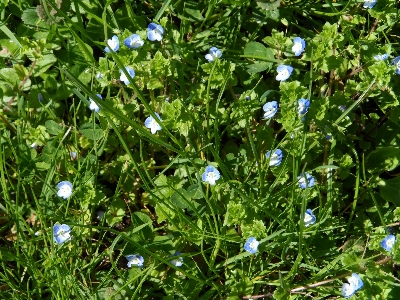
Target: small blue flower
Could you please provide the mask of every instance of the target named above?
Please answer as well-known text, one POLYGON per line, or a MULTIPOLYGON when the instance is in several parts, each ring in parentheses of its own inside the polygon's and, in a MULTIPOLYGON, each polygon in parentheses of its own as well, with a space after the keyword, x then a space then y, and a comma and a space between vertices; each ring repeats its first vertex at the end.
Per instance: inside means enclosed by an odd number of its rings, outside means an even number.
POLYGON ((268 103, 264 104, 263 109, 265 111, 264 116, 265 119, 268 119, 274 117, 278 109, 278 105, 277 101, 272 101, 270 102, 266 102, 268 103))
MULTIPOLYGON (((90 102, 89 109, 93 111, 98 112, 100 109, 100 107, 90 98, 89 97, 90 102)), ((96 94, 96 96, 100 99, 102 99, 102 96, 100 94, 96 94)))
POLYGON ((73 188, 72 184, 68 181, 63 181, 57 184, 57 186, 58 190, 57 195, 58 196, 65 199, 69 198, 71 196, 73 188))
POLYGON ((308 109, 310 105, 310 100, 302 98, 298 100, 298 110, 299 114, 304 115, 306 112, 307 114, 308 109))
POLYGON ((182 257, 178 257, 181 253, 177 251, 177 252, 174 253, 175 258, 171 260, 170 261, 171 264, 177 267, 181 267, 183 264, 183 259, 182 257))
POLYGON ((283 156, 282 150, 278 149, 276 149, 272 155, 272 157, 271 155, 271 151, 268 151, 266 154, 266 159, 268 160, 270 158, 269 162, 269 166, 278 166, 281 164, 283 156), (269 157, 271 156, 271 158, 269 157))
POLYGON ((343 112, 347 110, 345 109, 347 109, 345 105, 340 105, 339 108, 339 110, 343 111, 343 112))
POLYGON ((222 52, 217 48, 216 47, 212 47, 209 51, 209 54, 205 55, 205 57, 208 61, 209 62, 213 62, 216 58, 220 58, 222 56, 222 52))
POLYGON ((297 177, 299 187, 303 189, 306 189, 307 187, 311 187, 315 185, 315 178, 307 172, 305 173, 301 173, 300 176, 297 177))
POLYGON ((363 5, 364 8, 372 8, 376 5, 377 1, 378 0, 367 0, 369 1, 365 1, 363 5))
POLYGON ((293 67, 286 65, 279 65, 277 68, 278 75, 276 76, 276 80, 281 81, 286 81, 290 76, 294 69, 293 68, 293 67))
MULTIPOLYGON (((152 116, 150 116, 145 120, 144 124, 146 128, 150 129, 152 134, 155 134, 157 131, 162 129, 162 128, 152 116)), ((161 123, 162 120, 158 113, 155 112, 155 114, 158 118, 161 123)))
MULTIPOLYGON (((123 71, 123 70, 120 69, 120 81, 124 82, 127 86, 130 82, 128 78, 123 71)), ((126 70, 133 79, 135 77, 135 73, 133 69, 129 67, 125 67, 126 70)))
POLYGON ((108 47, 105 47, 104 51, 108 53, 110 52, 110 47, 114 52, 118 51, 120 43, 118 38, 115 34, 111 39, 108 39, 107 43, 108 47))
POLYGON ((126 258, 128 261, 127 265, 130 269, 132 266, 133 265, 141 268, 143 266, 144 262, 144 258, 142 256, 138 255, 130 255, 126 256, 126 258))
POLYGON ((389 54, 384 54, 380 55, 382 54, 378 54, 374 56, 374 59, 378 61, 385 60, 387 60, 389 56, 387 55, 389 54))
POLYGON ((65 241, 69 241, 71 238, 70 234, 71 230, 71 229, 68 225, 64 224, 55 224, 53 227, 53 236, 54 240, 57 244, 61 244, 65 242, 65 241))
POLYGON ((396 239, 395 235, 388 235, 381 241, 381 245, 386 251, 391 252, 394 245, 396 241, 396 239))
POLYGON ((305 40, 299 37, 295 37, 294 40, 294 44, 292 48, 293 53, 294 51, 295 56, 300 56, 301 54, 304 50, 306 45, 305 40))
POLYGON ((38 96, 38 100, 41 102, 43 102, 43 97, 41 93, 39 93, 38 96))
POLYGON ((344 283, 341 290, 343 297, 348 298, 349 298, 354 295, 354 294, 356 291, 353 285, 352 285, 348 283, 344 283))
POLYGON ((71 151, 70 154, 71 159, 74 160, 77 158, 77 153, 73 151, 71 151))
POLYGON ((205 182, 207 182, 211 185, 215 185, 216 181, 216 180, 220 179, 220 173, 214 166, 210 165, 205 168, 205 172, 202 175, 202 180, 205 182))
POLYGON ((350 278, 348 278, 348 283, 349 281, 350 285, 353 285, 356 291, 362 288, 363 286, 363 282, 358 274, 354 273, 353 272, 350 278))
POLYGON ((255 254, 257 251, 259 244, 259 242, 253 237, 249 237, 244 246, 244 250, 251 253, 251 254, 255 254))
POLYGON ((391 65, 395 65, 396 67, 395 73, 399 75, 400 75, 400 56, 399 56, 395 58, 394 59, 391 63, 391 65))
POLYGON ((307 227, 315 223, 316 222, 316 218, 311 209, 307 209, 305 213, 304 220, 304 225, 307 227))
POLYGON ((355 273, 352 273, 351 277, 348 278, 348 282, 350 283, 344 283, 342 287, 342 294, 345 298, 349 298, 357 291, 363 287, 363 283, 359 275, 355 273))
POLYGON ((148 26, 148 39, 151 41, 156 41, 154 40, 161 41, 163 37, 164 30, 162 26, 154 23, 150 23, 148 26))
POLYGON ((100 79, 104 76, 99 72, 98 72, 95 77, 97 78, 95 79, 100 79))
POLYGON ((136 49, 142 46, 143 46, 144 42, 138 34, 133 34, 124 40, 124 43, 128 48, 132 49, 136 49))

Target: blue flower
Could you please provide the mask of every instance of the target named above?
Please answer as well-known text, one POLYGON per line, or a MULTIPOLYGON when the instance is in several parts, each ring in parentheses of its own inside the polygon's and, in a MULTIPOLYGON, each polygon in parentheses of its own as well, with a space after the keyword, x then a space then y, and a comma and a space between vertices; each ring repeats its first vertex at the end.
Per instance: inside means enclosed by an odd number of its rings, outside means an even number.
POLYGON ((70 154, 71 159, 74 160, 77 158, 77 153, 73 151, 71 151, 70 154))
POLYGON ((269 166, 278 166, 281 164, 283 156, 282 150, 278 149, 276 149, 272 155, 272 157, 271 155, 271 151, 269 151, 266 153, 266 157, 267 161, 269 158, 269 166), (271 158, 269 157, 271 156, 271 158))
POLYGON ((378 0, 368 0, 364 2, 363 7, 366 8, 372 8, 376 5, 377 1, 378 0))
POLYGON ((170 261, 171 264, 177 267, 181 267, 183 264, 183 259, 182 257, 178 257, 181 253, 177 251, 177 252, 173 253, 175 254, 173 255, 177 257, 171 260, 170 261))
POLYGON ((57 195, 58 196, 65 199, 69 198, 71 196, 73 188, 72 184, 68 181, 63 181, 57 184, 57 186, 58 190, 57 195))
POLYGON ((343 112, 347 110, 345 109, 347 109, 345 105, 340 105, 339 108, 339 110, 343 111, 343 112))
POLYGON ((68 225, 64 224, 55 224, 53 227, 53 236, 54 240, 57 244, 61 244, 65 242, 65 241, 69 241, 71 238, 70 234, 71 230, 71 229, 68 225))
POLYGON ((264 116, 265 119, 268 119, 274 117, 278 109, 278 105, 277 101, 272 101, 270 102, 266 102, 268 103, 264 104, 263 109, 265 111, 264 116))
MULTIPOLYGON (((150 129, 152 134, 155 134, 157 131, 162 129, 162 128, 152 116, 149 116, 145 121, 144 123, 145 127, 150 129)), ((159 121, 163 121, 162 120, 158 113, 155 112, 155 115, 158 117, 159 121)))
POLYGON ((300 176, 297 177, 298 181, 298 184, 300 188, 305 189, 308 187, 311 187, 315 185, 315 178, 307 172, 305 173, 301 173, 300 176))
POLYGON ((381 242, 381 245, 386 251, 391 252, 394 245, 396 241, 396 237, 395 236, 390 234, 391 235, 386 236, 381 242))
MULTIPOLYGON (((120 81, 124 82, 127 86, 130 82, 128 77, 127 77, 123 71, 123 70, 120 69, 120 81)), ((135 73, 133 69, 129 67, 125 67, 126 70, 133 79, 135 77, 135 73)))
POLYGON ((291 66, 285 65, 279 65, 277 68, 278 75, 276 76, 276 80, 280 81, 284 81, 288 79, 293 71, 293 69, 291 66))
POLYGON ((350 298, 356 291, 353 285, 352 285, 348 283, 344 283, 341 290, 343 297, 348 298, 350 298))
POLYGON ((207 182, 211 185, 215 185, 216 181, 216 180, 220 179, 220 173, 214 166, 210 165, 205 168, 205 172, 202 175, 202 180, 205 182, 207 182))
POLYGON ((259 244, 259 242, 253 237, 249 237, 244 246, 244 250, 251 253, 251 254, 255 254, 257 251, 259 244))
POLYGON ((344 283, 342 287, 342 294, 345 298, 349 298, 357 291, 363 287, 363 283, 359 275, 355 273, 352 273, 351 277, 348 278, 348 282, 350 283, 344 283))
POLYGON ((310 100, 302 98, 298 100, 298 110, 299 114, 303 115, 303 114, 307 113, 308 109, 310 105, 310 100))
POLYGON ((142 267, 144 262, 144 258, 142 256, 138 255, 130 255, 126 256, 126 258, 128 261, 127 265, 130 269, 132 265, 137 266, 141 268, 142 267))
POLYGON ((107 43, 108 47, 105 47, 104 51, 108 53, 110 52, 110 47, 114 52, 118 51, 120 43, 118 38, 115 34, 111 39, 108 39, 107 43))
MULTIPOLYGON (((90 102, 89 109, 93 111, 98 112, 100 109, 100 107, 90 98, 89 97, 90 102)), ((96 96, 100 99, 102 99, 102 96, 100 94, 96 94, 96 96)))
POLYGON ((132 49, 136 49, 140 47, 144 44, 144 42, 138 34, 133 34, 124 40, 124 44, 129 48, 132 49))
POLYGON ((394 59, 391 63, 391 65, 395 65, 396 67, 395 73, 399 75, 400 75, 400 56, 399 56, 395 58, 394 59))
POLYGON ((378 61, 385 60, 387 60, 389 56, 387 55, 389 54, 384 54, 380 55, 382 54, 378 54, 374 56, 374 59, 378 61))
POLYGON ((304 225, 307 227, 315 223, 316 222, 316 218, 311 209, 307 209, 305 213, 304 220, 304 225))
POLYGON ((209 62, 213 62, 216 58, 220 58, 222 56, 222 52, 217 48, 216 47, 212 47, 209 51, 209 54, 205 55, 205 57, 208 61, 209 62))
POLYGON ((163 37, 164 30, 162 26, 154 23, 150 23, 148 26, 148 39, 151 41, 156 41, 154 40, 161 41, 163 37))
POLYGON ((295 37, 294 40, 294 44, 292 48, 293 53, 294 51, 295 56, 299 56, 304 50, 306 45, 305 40, 299 37, 295 37))

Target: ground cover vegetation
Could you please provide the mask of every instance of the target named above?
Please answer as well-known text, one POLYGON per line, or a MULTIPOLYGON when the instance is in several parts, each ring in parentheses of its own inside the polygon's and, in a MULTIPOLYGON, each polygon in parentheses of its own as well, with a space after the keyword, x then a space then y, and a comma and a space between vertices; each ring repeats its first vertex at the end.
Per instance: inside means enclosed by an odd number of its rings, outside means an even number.
POLYGON ((400 245, 397 241, 400 221, 400 148, 400 88, 399 3, 394 0, 361 1, 275 0, 146 1, 118 0, 3 0, 0 4, 0 299, 338 299, 400 299, 399 280, 400 245))

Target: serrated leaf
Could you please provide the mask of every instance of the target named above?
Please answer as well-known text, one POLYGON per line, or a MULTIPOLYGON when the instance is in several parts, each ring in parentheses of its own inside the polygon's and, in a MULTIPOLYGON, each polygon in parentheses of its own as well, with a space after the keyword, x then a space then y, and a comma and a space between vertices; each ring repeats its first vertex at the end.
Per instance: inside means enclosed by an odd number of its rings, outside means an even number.
POLYGON ((88 123, 83 125, 82 125, 80 129, 81 134, 87 138, 92 140, 96 140, 100 139, 103 135, 103 131, 98 124, 94 124, 94 127, 92 123, 88 123))
POLYGON ((53 135, 57 135, 63 132, 63 130, 61 126, 59 124, 52 120, 47 120, 45 123, 45 125, 47 132, 53 135))
POLYGON ((30 26, 35 26, 38 24, 39 18, 37 13, 36 8, 29 8, 25 10, 24 10, 21 16, 21 20, 23 21, 25 25, 30 26))
POLYGON ((274 55, 272 50, 269 48, 267 48, 262 44, 258 42, 251 42, 247 44, 244 50, 244 54, 245 56, 258 57, 264 57, 267 59, 274 59, 274 55))

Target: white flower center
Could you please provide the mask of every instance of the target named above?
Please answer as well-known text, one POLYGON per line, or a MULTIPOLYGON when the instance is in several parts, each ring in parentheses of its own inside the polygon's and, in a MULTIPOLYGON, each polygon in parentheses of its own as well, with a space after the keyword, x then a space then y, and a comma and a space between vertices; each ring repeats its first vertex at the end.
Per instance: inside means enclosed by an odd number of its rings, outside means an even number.
POLYGON ((131 260, 132 265, 133 264, 138 265, 140 264, 140 262, 139 258, 135 257, 131 260))
POLYGON ((391 247, 389 248, 393 247, 394 243, 395 243, 395 239, 388 239, 386 242, 387 247, 391 247))
POLYGON ((302 44, 300 43, 295 43, 293 47, 292 48, 293 52, 297 52, 302 50, 302 44))
POLYGON ((400 69, 400 59, 396 64, 396 68, 399 69, 400 69))
POLYGON ((279 72, 279 74, 280 76, 284 77, 288 77, 289 75, 289 71, 286 69, 282 70, 279 72))
POLYGON ((57 233, 57 236, 62 237, 60 238, 65 239, 69 238, 69 232, 63 231, 65 230, 60 229, 57 233))
POLYGON ((71 187, 68 185, 63 185, 60 189, 60 194, 65 195, 69 195, 72 191, 71 187))
POLYGON ((109 42, 108 43, 109 47, 112 47, 110 48, 115 49, 117 45, 118 42, 112 39, 107 41, 109 42))
POLYGON ((207 174, 207 178, 212 180, 217 177, 215 173, 213 172, 208 172, 207 174))
POLYGON ((304 222, 307 223, 311 221, 312 220, 312 216, 311 215, 306 213, 304 218, 304 222))
POLYGON ((280 160, 278 155, 275 153, 273 154, 272 155, 270 161, 270 165, 273 165, 279 163, 280 160))
POLYGON ((257 248, 258 244, 258 242, 257 241, 253 241, 251 242, 250 242, 249 246, 252 250, 253 249, 257 248))
POLYGON ((341 290, 343 290, 343 294, 344 296, 348 296, 352 294, 353 294, 354 290, 354 287, 350 284, 345 283, 343 287, 345 287, 341 290))

